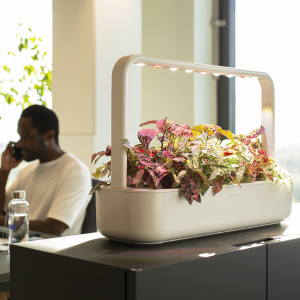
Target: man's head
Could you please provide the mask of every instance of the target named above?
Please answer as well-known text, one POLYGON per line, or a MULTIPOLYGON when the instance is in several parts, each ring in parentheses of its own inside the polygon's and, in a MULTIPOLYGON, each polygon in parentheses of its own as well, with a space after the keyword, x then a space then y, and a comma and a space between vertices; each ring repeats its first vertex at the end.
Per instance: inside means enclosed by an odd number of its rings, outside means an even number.
POLYGON ((55 113, 51 110, 43 106, 39 105, 32 105, 24 110, 22 113, 18 123, 18 132, 20 136, 20 140, 17 146, 21 148, 23 157, 25 161, 32 161, 36 159, 43 159, 47 153, 49 147, 58 146, 58 140, 59 128, 58 119, 55 113))

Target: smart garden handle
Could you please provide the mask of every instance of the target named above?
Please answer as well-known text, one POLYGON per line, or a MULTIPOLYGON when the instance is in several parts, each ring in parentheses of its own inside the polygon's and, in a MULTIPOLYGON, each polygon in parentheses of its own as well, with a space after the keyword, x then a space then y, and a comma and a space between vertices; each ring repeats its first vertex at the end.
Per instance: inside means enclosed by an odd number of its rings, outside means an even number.
POLYGON ((156 58, 138 55, 131 55, 120 58, 114 66, 112 74, 112 87, 111 136, 112 158, 111 172, 112 176, 111 181, 111 189, 122 189, 127 188, 127 158, 126 147, 122 146, 126 137, 126 106, 128 87, 128 80, 127 80, 129 68, 134 64, 142 66, 151 66, 158 69, 163 68, 185 71, 189 73, 193 72, 203 74, 212 74, 216 76, 222 75, 230 77, 246 77, 257 78, 261 86, 262 96, 262 118, 261 122, 266 130, 262 137, 262 148, 273 158, 275 153, 274 126, 274 85, 272 79, 267 73, 210 65, 165 59, 156 58))

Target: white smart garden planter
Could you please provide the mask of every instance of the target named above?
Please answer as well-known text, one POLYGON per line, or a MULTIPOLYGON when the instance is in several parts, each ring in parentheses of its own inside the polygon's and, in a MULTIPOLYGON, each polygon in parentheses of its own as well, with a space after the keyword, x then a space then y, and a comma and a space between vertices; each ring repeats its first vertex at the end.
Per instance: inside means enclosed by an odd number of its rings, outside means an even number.
POLYGON ((187 203, 180 189, 139 189, 127 188, 127 166, 126 147, 122 145, 126 137, 126 107, 128 70, 132 64, 152 66, 158 68, 174 68, 185 71, 206 74, 247 77, 257 78, 260 83, 262 91, 262 124, 267 131, 262 137, 262 148, 267 151, 270 156, 274 158, 274 86, 271 77, 266 73, 216 66, 161 59, 136 55, 121 57, 115 65, 112 75, 112 174, 111 186, 100 190, 96 192, 97 226, 99 231, 105 236, 112 239, 134 243, 158 243, 254 227, 277 223, 282 221, 290 215, 292 203, 292 192, 288 192, 286 186, 278 183, 268 181, 243 184, 241 188, 236 185, 225 185, 219 193, 213 196, 211 187, 201 199, 201 204, 194 202, 192 206, 187 203))

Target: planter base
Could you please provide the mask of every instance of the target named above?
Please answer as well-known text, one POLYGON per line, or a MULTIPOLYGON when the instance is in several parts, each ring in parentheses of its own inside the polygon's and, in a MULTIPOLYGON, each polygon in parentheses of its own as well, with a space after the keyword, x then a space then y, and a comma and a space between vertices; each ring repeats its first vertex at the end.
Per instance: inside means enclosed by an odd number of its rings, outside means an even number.
POLYGON ((174 242, 182 240, 196 238, 203 237, 207 236, 220 234, 232 232, 237 231, 244 230, 261 227, 269 226, 281 223, 279 222, 274 222, 276 223, 272 223, 254 226, 250 227, 240 228, 232 230, 223 231, 205 234, 194 236, 187 237, 176 239, 158 242, 147 243, 141 242, 134 242, 123 240, 112 238, 109 239, 119 242, 123 242, 131 244, 150 245, 166 243, 170 242, 174 242))
POLYGON ((112 239, 131 243, 154 244, 208 235, 269 225, 281 222, 290 215, 292 204, 292 192, 288 192, 286 186, 273 182, 266 181, 243 184, 241 188, 236 185, 224 186, 222 190, 213 197, 211 187, 199 203, 195 202, 189 206, 180 189, 129 189, 119 190, 108 188, 104 188, 96 192, 97 224, 98 230, 105 236, 112 239))

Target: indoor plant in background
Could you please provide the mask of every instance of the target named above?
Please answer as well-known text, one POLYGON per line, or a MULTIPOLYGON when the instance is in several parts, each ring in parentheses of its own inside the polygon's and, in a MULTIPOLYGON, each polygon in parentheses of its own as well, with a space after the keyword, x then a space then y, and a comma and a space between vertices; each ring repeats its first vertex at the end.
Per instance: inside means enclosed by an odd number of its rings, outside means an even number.
MULTIPOLYGON (((156 129, 150 128, 139 130, 138 135, 140 143, 132 147, 127 139, 123 146, 127 148, 127 186, 133 188, 151 188, 155 189, 164 188, 182 188, 186 200, 190 205, 194 201, 201 203, 201 199, 212 186, 211 192, 215 195, 222 190, 223 185, 235 184, 241 187, 240 183, 249 183, 257 181, 275 181, 286 185, 288 190, 291 190, 293 178, 289 173, 278 166, 276 161, 260 148, 259 136, 265 132, 263 126, 247 135, 235 135, 215 125, 197 125, 191 128, 187 125, 179 125, 165 119, 147 122, 140 125, 155 124, 156 129), (150 143, 156 137, 160 143, 160 147, 150 147, 150 143), (222 136, 227 139, 221 140, 222 136)), ((93 176, 97 178, 110 177, 110 161, 97 168, 93 176)), ((93 154, 92 160, 95 164, 103 156, 110 156, 112 147, 108 146, 106 150, 93 154)), ((92 189, 91 193, 104 186, 109 186, 111 181, 101 181, 92 189)))
MULTIPOLYGON (((13 104, 17 105, 21 105, 23 109, 34 103, 36 103, 47 106, 47 100, 51 95, 52 68, 51 64, 47 61, 47 54, 43 46, 43 42, 41 38, 35 35, 31 27, 24 28, 23 24, 20 24, 20 30, 12 41, 13 43, 12 49, 8 50, 6 60, 8 62, 0 67, 0 97, 0 101, 2 101, 2 106, 13 104)), ((1 108, 0 115, 0 120, 3 113, 1 108)))

